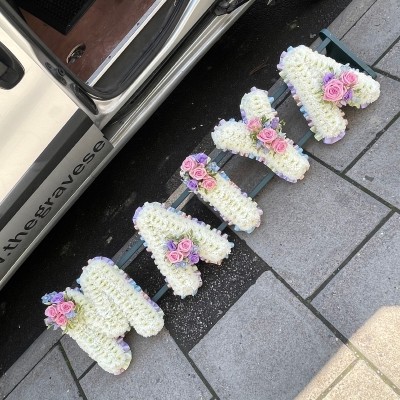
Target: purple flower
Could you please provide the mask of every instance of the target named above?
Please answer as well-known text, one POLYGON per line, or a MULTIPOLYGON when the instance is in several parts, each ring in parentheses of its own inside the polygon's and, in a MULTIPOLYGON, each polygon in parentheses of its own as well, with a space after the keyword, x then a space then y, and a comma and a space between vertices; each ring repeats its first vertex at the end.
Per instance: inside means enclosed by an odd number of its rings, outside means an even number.
POLYGON ((198 254, 196 253, 191 253, 188 255, 188 259, 191 264, 196 264, 199 262, 199 258, 200 259, 198 254))
POLYGON ((198 189, 198 184, 196 180, 192 179, 187 182, 186 183, 187 186, 189 190, 190 190, 194 191, 198 189))
POLYGON ((276 117, 272 119, 270 123, 270 127, 275 130, 278 127, 279 123, 279 119, 280 118, 276 117))
POLYGON ((354 90, 350 89, 343 95, 343 99, 346 103, 351 100, 352 100, 353 96, 353 91, 354 90))
POLYGON ((45 295, 41 297, 42 303, 47 305, 51 303, 51 301, 52 297, 56 295, 57 293, 58 292, 54 292, 46 294, 45 295))
POLYGON ((75 311, 70 311, 70 312, 66 314, 67 319, 71 319, 75 317, 77 315, 75 311))
POLYGON ((173 251, 177 249, 177 247, 173 240, 169 240, 166 244, 167 248, 169 251, 173 251))
POLYGON ((183 261, 173 264, 177 267, 181 268, 185 268, 187 265, 187 263, 183 261))
POLYGON ((51 302, 54 303, 62 303, 60 302, 64 301, 64 296, 63 292, 59 292, 55 294, 54 294, 51 299, 51 302))
POLYGON ((203 163, 203 164, 207 162, 208 156, 204 153, 199 153, 195 155, 195 160, 199 163, 203 163))
POLYGON ((335 75, 331 72, 324 74, 323 81, 324 85, 325 85, 335 77, 335 75))

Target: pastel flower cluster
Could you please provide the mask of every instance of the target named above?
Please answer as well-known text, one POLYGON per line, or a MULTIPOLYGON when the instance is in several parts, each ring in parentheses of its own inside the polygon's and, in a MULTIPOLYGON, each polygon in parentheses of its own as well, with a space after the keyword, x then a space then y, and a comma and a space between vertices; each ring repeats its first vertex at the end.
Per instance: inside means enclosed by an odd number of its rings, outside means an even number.
POLYGON ((247 122, 247 126, 250 132, 252 139, 257 145, 258 147, 262 146, 266 148, 267 150, 282 154, 286 152, 289 143, 285 139, 285 135, 282 131, 283 121, 279 121, 279 117, 275 117, 271 119, 268 119, 264 116, 261 118, 256 117, 251 119, 247 122))
POLYGON ((180 174, 184 182, 190 191, 197 192, 200 188, 208 191, 212 190, 216 187, 215 172, 218 171, 218 166, 214 163, 210 163, 211 159, 204 153, 199 153, 197 154, 193 154, 189 156, 182 162, 180 174))
POLYGON ((358 82, 358 77, 356 73, 351 70, 345 70, 337 77, 334 72, 329 72, 324 75, 323 80, 323 100, 336 103, 339 107, 343 105, 347 105, 353 98, 354 94, 354 87, 358 82))
POLYGON ((44 320, 47 327, 55 330, 59 328, 65 330, 72 319, 76 318, 77 312, 76 314, 77 308, 75 303, 68 298, 65 292, 53 292, 42 296, 42 303, 49 306, 45 310, 46 319, 44 320))
MULTIPOLYGON (((152 257, 155 263, 168 284, 173 290, 174 294, 183 297, 196 294, 198 289, 202 284, 201 275, 195 264, 186 266, 185 268, 178 268, 172 264, 166 257, 166 244, 170 238, 189 238, 198 248, 199 258, 208 263, 220 264, 223 258, 227 258, 234 244, 228 242, 226 234, 222 235, 220 231, 216 230, 192 217, 170 207, 168 209, 159 203, 146 203, 141 207, 136 210, 133 220, 135 227, 139 232, 147 250, 152 253, 152 257)), ((210 194, 216 192, 210 190, 210 194)))
POLYGON ((380 94, 380 87, 379 83, 367 75, 346 65, 340 64, 331 58, 318 53, 305 46, 301 45, 296 48, 290 47, 282 53, 278 67, 282 78, 290 90, 293 97, 307 121, 310 128, 317 140, 323 139, 324 143, 332 144, 344 137, 348 123, 340 106, 347 105, 359 108, 364 108, 378 98, 380 94))
POLYGON ((288 139, 282 131, 282 125, 277 116, 277 112, 272 108, 271 103, 273 98, 268 97, 268 92, 253 87, 250 92, 245 94, 241 100, 240 107, 243 121, 236 121, 232 119, 228 121, 221 120, 218 126, 216 126, 211 134, 213 140, 217 148, 254 159, 265 164, 278 176, 290 182, 294 182, 303 178, 305 173, 309 168, 309 163, 306 155, 302 154, 302 149, 295 145, 292 141, 288 139), (272 143, 276 140, 275 148, 272 148, 272 143))
POLYGON ((194 265, 198 263, 200 259, 198 252, 198 248, 192 240, 186 237, 179 239, 171 239, 166 242, 166 259, 177 267, 181 268, 185 268, 190 265, 194 265))

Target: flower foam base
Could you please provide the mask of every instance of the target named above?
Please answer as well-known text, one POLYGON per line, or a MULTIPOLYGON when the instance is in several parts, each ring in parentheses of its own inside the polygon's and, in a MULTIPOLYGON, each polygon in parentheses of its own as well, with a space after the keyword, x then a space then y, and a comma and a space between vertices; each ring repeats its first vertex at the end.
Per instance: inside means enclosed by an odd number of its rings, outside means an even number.
POLYGON ((190 190, 198 195, 215 209, 229 225, 234 225, 235 231, 244 231, 251 233, 254 229, 260 225, 261 220, 262 210, 258 208, 257 203, 248 197, 246 193, 242 193, 239 187, 229 179, 223 171, 219 171, 219 167, 214 163, 212 163, 209 157, 203 153, 189 155, 182 164, 180 174, 184 182, 190 190), (202 178, 196 179, 196 172, 204 170, 202 178), (208 184, 210 180, 213 184, 208 184))
POLYGON ((112 261, 104 257, 97 257, 88 261, 88 266, 83 268, 83 272, 79 280, 81 287, 76 289, 67 288, 64 293, 66 298, 75 305, 76 315, 61 327, 65 333, 75 340, 80 347, 107 372, 117 375, 126 370, 131 362, 132 356, 129 346, 122 339, 126 332, 133 328, 141 335, 147 337, 157 334, 163 328, 163 312, 141 289, 132 279, 115 265, 112 261))
POLYGON ((165 208, 162 204, 154 202, 155 203, 145 203, 144 206, 137 209, 133 218, 133 223, 140 234, 148 251, 152 253, 152 258, 168 284, 173 290, 175 295, 183 297, 196 294, 198 289, 202 283, 200 272, 195 265, 188 265, 184 268, 178 268, 166 258, 165 245, 171 238, 182 237, 190 238, 197 245, 199 258, 208 263, 220 264, 224 258, 228 257, 231 251, 233 244, 228 241, 226 235, 215 229, 211 230, 210 226, 194 218, 172 208, 165 208))
POLYGON ((328 144, 335 143, 345 135, 346 131, 347 121, 344 117, 344 113, 341 109, 342 105, 347 105, 359 108, 364 108, 369 104, 377 100, 380 94, 380 85, 375 80, 363 73, 346 65, 341 64, 330 58, 316 52, 302 45, 295 48, 289 47, 287 51, 282 53, 278 67, 281 76, 291 91, 292 95, 308 123, 317 140, 322 140, 328 144), (346 79, 346 74, 356 77, 355 81, 346 79), (334 78, 334 82, 328 83, 328 79, 334 78), (345 82, 344 87, 339 81, 345 82))
POLYGON ((254 159, 263 163, 269 167, 276 175, 290 182, 295 182, 303 178, 305 173, 309 168, 309 163, 306 155, 302 154, 302 149, 296 145, 282 132, 278 130, 278 138, 271 140, 271 145, 263 145, 260 140, 254 140, 254 129, 253 127, 254 119, 260 119, 263 124, 259 133, 258 138, 263 138, 263 131, 271 131, 271 127, 278 118, 276 117, 277 113, 271 106, 273 99, 268 97, 268 92, 256 88, 252 88, 250 93, 245 94, 242 99, 240 107, 242 115, 243 121, 236 121, 232 119, 228 121, 221 120, 218 126, 215 127, 211 135, 214 142, 217 148, 254 159))

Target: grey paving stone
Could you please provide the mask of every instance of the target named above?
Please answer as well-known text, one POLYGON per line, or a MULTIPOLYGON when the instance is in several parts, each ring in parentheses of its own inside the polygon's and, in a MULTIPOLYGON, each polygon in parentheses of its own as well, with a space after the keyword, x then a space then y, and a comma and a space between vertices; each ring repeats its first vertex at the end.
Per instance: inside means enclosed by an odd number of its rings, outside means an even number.
POLYGON ((7 400, 52 400, 56 399, 61 400, 66 400, 81 399, 79 392, 62 355, 58 348, 54 348, 26 377, 7 398, 7 400))
POLYGON ((347 32, 363 15, 377 0, 353 0, 339 16, 334 20, 332 24, 328 27, 330 31, 336 35, 339 39, 343 37, 347 32))
POLYGON ((399 398, 393 390, 383 382, 373 370, 371 370, 365 362, 361 361, 352 369, 348 375, 336 385, 333 388, 324 399, 329 400, 362 400, 366 399, 381 400, 394 400, 399 398))
POLYGON ((397 0, 378 0, 373 5, 348 33, 344 36, 343 41, 360 57, 369 64, 375 63, 378 59, 391 44, 397 39, 400 34, 400 25, 398 22, 400 18, 400 2, 397 0))
POLYGON ((275 178, 270 185, 262 191, 256 200, 264 212, 262 225, 250 235, 240 234, 239 236, 266 262, 274 269, 296 290, 304 297, 311 295, 373 229, 390 210, 315 161, 311 159, 311 167, 302 181, 292 184, 275 178))
POLYGON ((94 361, 78 346, 76 342, 67 335, 64 335, 61 340, 61 344, 64 349, 76 376, 79 378, 87 369, 94 361))
MULTIPOLYGON (((400 90, 400 82, 394 80, 380 75, 378 79, 381 85, 381 96, 377 101, 363 110, 359 110, 355 108, 349 107, 343 108, 349 123, 346 136, 338 142, 332 145, 327 145, 312 138, 307 143, 304 148, 315 156, 337 169, 341 171, 349 165, 353 160, 375 137, 393 118, 398 112, 400 108, 400 96, 397 94, 400 90)), ((309 129, 306 123, 292 98, 289 98, 278 108, 279 116, 287 122, 285 126, 288 137, 296 141, 309 129)))
POLYGON ((377 65, 378 68, 400 78, 400 42, 398 42, 383 58, 377 65))
POLYGON ((400 148, 399 144, 400 130, 400 118, 387 130, 358 162, 354 166, 347 174, 352 178, 357 181, 395 206, 400 207, 400 148))
POLYGON ((34 367, 39 362, 61 337, 61 331, 47 330, 42 333, 28 349, 9 369, 0 379, 0 398, 3 396, 8 394, 34 367))
POLYGON ((293 399, 312 379, 339 349, 340 344, 328 329, 281 284, 270 272, 266 272, 257 281, 194 348, 189 354, 221 399, 264 399, 293 399))
POLYGON ((386 373, 400 386, 400 332, 398 328, 400 321, 400 269, 398 268, 400 255, 400 218, 399 214, 394 214, 390 219, 374 236, 347 265, 313 301, 313 305, 332 323, 345 335, 352 341, 386 373), (389 313, 389 318, 384 318, 385 313, 389 313), (387 337, 389 332, 395 332, 391 336, 387 337), (392 328, 390 321, 396 325, 392 328), (392 308, 398 310, 393 313, 392 308))
POLYGON ((192 368, 167 331, 163 330, 160 334, 151 338, 143 338, 131 332, 126 338, 133 351, 133 359, 127 371, 117 377, 109 374, 97 366, 81 379, 81 384, 86 393, 88 399, 99 400, 120 399, 118 400, 145 399, 159 400, 170 399, 208 399, 212 397, 203 383, 192 368))

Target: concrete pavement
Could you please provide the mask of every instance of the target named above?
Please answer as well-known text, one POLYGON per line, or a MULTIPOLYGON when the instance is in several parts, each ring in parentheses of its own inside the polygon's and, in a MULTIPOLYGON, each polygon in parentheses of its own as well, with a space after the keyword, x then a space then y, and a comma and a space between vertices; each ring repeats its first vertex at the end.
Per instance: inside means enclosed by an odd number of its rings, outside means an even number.
MULTIPOLYGON (((132 366, 123 374, 115 378, 101 370, 67 337, 61 338, 58 332, 46 331, 0 380, 0 394, 6 399, 139 399, 143 398, 156 399, 395 399, 400 397, 400 274, 399 270, 400 242, 400 134, 400 72, 399 68, 400 6, 398 0, 354 0, 329 28, 378 72, 382 90, 380 99, 365 110, 345 110, 350 124, 348 133, 342 141, 330 147, 312 139, 304 148, 310 156, 311 168, 302 181, 294 184, 275 179, 255 199, 264 211, 262 226, 250 235, 227 232, 235 242, 234 254, 221 268, 221 276, 211 282, 203 275, 204 285, 194 299, 184 299, 179 307, 170 308, 167 296, 159 302, 167 316, 166 328, 155 338, 145 339, 131 332, 126 336, 133 350, 132 366), (208 321, 202 317, 201 306, 214 310, 208 321), (219 296, 227 301, 218 303, 219 296)), ((265 166, 237 156, 223 169, 245 190, 259 174, 265 174, 265 166)), ((308 126, 290 97, 278 109, 281 118, 285 119, 288 136, 296 141, 308 126)), ((227 110, 227 117, 238 117, 238 98, 237 109, 227 110)))

